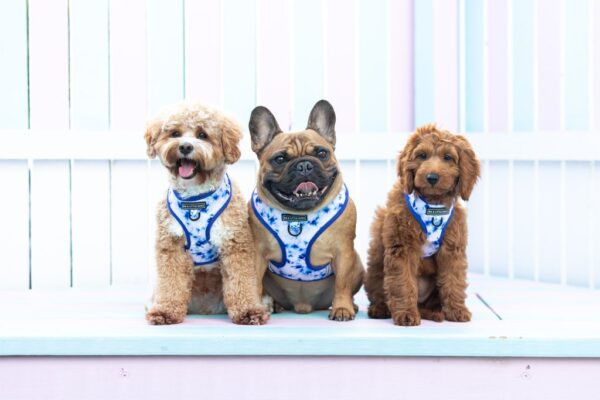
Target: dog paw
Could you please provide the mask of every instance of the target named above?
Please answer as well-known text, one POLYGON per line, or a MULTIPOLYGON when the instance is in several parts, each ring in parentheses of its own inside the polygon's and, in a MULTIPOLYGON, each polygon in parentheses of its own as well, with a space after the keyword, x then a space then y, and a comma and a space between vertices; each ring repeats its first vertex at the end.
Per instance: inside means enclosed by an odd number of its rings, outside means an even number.
POLYGON ((463 322, 467 322, 471 320, 472 313, 464 306, 456 308, 450 309, 445 309, 444 312, 445 317, 448 321, 463 322))
POLYGON ((168 311, 163 309, 151 308, 146 314, 146 320, 152 325, 164 325, 177 324, 183 322, 185 315, 181 315, 174 312, 168 311))
POLYGON ((393 317, 393 321, 395 325, 404 326, 415 326, 420 325, 421 321, 420 315, 417 309, 413 309, 415 310, 411 310, 400 312, 394 313, 392 317, 393 317))
POLYGON ((381 319, 390 318, 391 315, 388 306, 384 303, 375 303, 377 304, 373 304, 369 305, 368 311, 368 315, 370 318, 377 319, 381 319))
POLYGON ((330 320, 339 321, 349 321, 354 319, 355 317, 355 313, 354 309, 350 309, 343 307, 336 307, 331 310, 329 314, 329 318, 330 320))
POLYGON ((265 324, 268 320, 270 315, 263 307, 256 307, 258 308, 253 308, 243 311, 232 316, 231 317, 233 323, 241 325, 261 325, 265 324))

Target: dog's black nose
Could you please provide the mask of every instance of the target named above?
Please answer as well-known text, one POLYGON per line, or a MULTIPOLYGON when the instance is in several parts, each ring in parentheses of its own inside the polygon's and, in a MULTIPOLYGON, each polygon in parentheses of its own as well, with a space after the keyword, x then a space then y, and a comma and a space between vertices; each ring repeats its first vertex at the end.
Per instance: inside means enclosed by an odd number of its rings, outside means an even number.
POLYGON ((297 163, 295 168, 297 172, 305 176, 307 176, 311 173, 314 168, 313 164, 309 161, 301 161, 297 163))
POLYGON ((179 146, 179 150, 181 154, 186 155, 192 152, 193 150, 193 145, 189 143, 184 143, 179 146))
POLYGON ((433 186, 439 181, 439 175, 434 173, 428 173, 426 177, 427 181, 433 186))

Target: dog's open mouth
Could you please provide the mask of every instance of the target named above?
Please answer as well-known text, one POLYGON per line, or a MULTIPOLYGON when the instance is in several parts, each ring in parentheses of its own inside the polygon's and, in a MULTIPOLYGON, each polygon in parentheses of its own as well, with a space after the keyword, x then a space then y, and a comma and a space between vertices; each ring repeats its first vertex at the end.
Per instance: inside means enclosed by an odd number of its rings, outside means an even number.
POLYGON ((182 158, 178 160, 176 165, 178 174, 181 178, 185 179, 189 179, 193 178, 196 174, 199 166, 197 162, 193 160, 185 158, 182 158))
POLYGON ((276 188, 273 188, 276 195, 284 200, 291 202, 306 200, 316 200, 323 196, 326 192, 329 186, 324 186, 323 188, 319 188, 314 182, 308 181, 306 182, 301 182, 292 193, 285 193, 281 191, 276 188))

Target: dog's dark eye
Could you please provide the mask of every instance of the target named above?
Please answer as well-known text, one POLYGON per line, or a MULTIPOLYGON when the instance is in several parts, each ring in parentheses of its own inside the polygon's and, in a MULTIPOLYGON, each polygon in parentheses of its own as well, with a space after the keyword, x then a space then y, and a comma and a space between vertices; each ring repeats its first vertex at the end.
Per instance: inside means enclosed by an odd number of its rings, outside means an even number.
POLYGON ((201 139, 207 139, 208 137, 207 133, 205 131, 201 130, 200 129, 197 133, 197 137, 201 139))
POLYGON ((179 131, 175 130, 170 133, 170 136, 174 138, 182 136, 181 135, 181 133, 179 131))
POLYGON ((326 150, 320 149, 322 150, 318 150, 316 154, 319 159, 324 160, 328 157, 328 152, 326 150))
POLYGON ((423 152, 422 152, 417 155, 417 157, 418 159, 425 160, 427 159, 427 154, 423 152))
POLYGON ((453 159, 451 155, 449 154, 445 154, 443 158, 446 161, 452 161, 453 159))
POLYGON ((273 159, 273 162, 278 165, 280 165, 284 164, 286 160, 284 156, 280 155, 273 159))

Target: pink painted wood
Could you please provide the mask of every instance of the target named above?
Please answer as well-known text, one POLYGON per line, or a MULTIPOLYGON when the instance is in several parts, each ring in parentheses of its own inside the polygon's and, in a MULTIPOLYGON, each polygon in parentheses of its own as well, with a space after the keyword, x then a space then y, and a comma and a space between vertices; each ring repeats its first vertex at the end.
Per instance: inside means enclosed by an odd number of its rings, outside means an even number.
POLYGON ((414 88, 413 79, 413 19, 414 11, 413 0, 398 0, 389 3, 390 11, 390 106, 390 131, 395 132, 407 132, 414 129, 414 118, 413 95, 414 88))
POLYGON ((146 4, 144 0, 119 1, 113 0, 110 4, 110 65, 111 88, 111 127, 119 129, 132 129, 141 130, 145 123, 147 111, 146 34, 146 18, 145 14, 146 4))
POLYGON ((396 399, 400 387, 404 398, 489 399, 529 399, 589 398, 596 388, 600 365, 596 360, 582 359, 510 359, 379 357, 113 357, 44 357, 26 358, 3 358, 0 362, 0 384, 3 398, 15 400, 41 398, 48 400, 70 398, 91 399, 121 399, 142 398, 147 400, 172 398, 243 399, 276 399, 303 400, 309 398, 332 399, 396 399), (273 375, 265 371, 280 371, 273 375))
POLYGON ((326 38, 325 47, 325 89, 326 97, 335 107, 337 118, 336 128, 337 132, 354 132, 356 128, 356 68, 355 58, 356 54, 355 33, 355 2, 351 3, 345 0, 331 0, 326 2, 325 34, 326 38))
POLYGON ((487 77, 488 89, 487 95, 488 99, 487 115, 488 117, 488 130, 492 132, 504 132, 508 130, 508 89, 509 85, 508 78, 508 24, 507 26, 508 9, 507 2, 503 0, 488 0, 487 22, 488 30, 488 73, 487 77))
POLYGON ((185 98, 200 101, 216 106, 221 106, 222 100, 221 31, 221 0, 185 0, 185 98))
MULTIPOLYGON (((257 90, 258 103, 264 105, 273 112, 281 128, 285 131, 290 129, 292 107, 291 102, 291 96, 290 21, 290 3, 286 1, 274 0, 259 0, 258 5, 259 9, 258 26, 258 47, 257 70, 258 75, 257 90)), ((298 117, 305 119, 306 115, 298 117)))
POLYGON ((434 5, 433 27, 434 33, 434 63, 434 105, 435 119, 440 126, 454 131, 458 130, 458 103, 459 99, 458 82, 458 67, 459 63, 458 56, 458 0, 435 0, 434 5))
POLYGON ((68 17, 68 0, 30 0, 29 5, 29 53, 30 125, 32 129, 40 128, 47 129, 69 129, 69 90, 68 17))
POLYGON ((538 128, 541 130, 556 130, 560 129, 561 111, 560 107, 561 97, 561 92, 560 83, 561 79, 560 64, 560 28, 559 30, 561 16, 560 11, 560 0, 545 0, 543 6, 537 7, 538 11, 538 31, 537 35, 538 41, 538 128))

